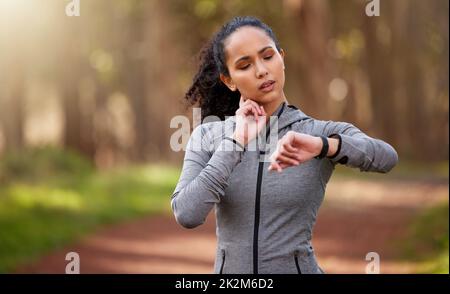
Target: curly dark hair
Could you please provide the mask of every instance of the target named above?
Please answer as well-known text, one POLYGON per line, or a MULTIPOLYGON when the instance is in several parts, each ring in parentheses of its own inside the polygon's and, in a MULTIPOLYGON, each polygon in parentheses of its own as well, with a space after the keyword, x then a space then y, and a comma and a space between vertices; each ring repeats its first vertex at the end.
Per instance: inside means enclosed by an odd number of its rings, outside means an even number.
POLYGON ((220 79, 220 73, 229 76, 224 49, 224 40, 239 28, 245 26, 250 26, 262 29, 274 42, 278 51, 281 50, 278 40, 270 27, 255 17, 246 16, 244 17, 235 17, 222 26, 220 30, 204 45, 200 51, 199 58, 199 67, 197 72, 189 89, 185 95, 185 99, 189 102, 191 106, 199 103, 202 119, 208 116, 216 116, 223 120, 228 116, 233 116, 239 107, 240 94, 239 90, 232 92, 220 79))

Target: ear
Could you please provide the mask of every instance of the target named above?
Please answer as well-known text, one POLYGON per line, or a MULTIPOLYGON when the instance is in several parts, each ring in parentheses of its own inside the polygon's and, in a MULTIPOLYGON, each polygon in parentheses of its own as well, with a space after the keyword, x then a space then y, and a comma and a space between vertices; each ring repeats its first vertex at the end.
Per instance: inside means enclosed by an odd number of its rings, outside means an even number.
POLYGON ((284 63, 285 51, 281 48, 280 48, 280 52, 279 52, 282 58, 283 64, 283 70, 285 67, 284 63))
POLYGON ((236 91, 237 89, 236 85, 233 82, 231 78, 231 77, 225 75, 221 73, 220 76, 220 80, 232 91, 236 91))

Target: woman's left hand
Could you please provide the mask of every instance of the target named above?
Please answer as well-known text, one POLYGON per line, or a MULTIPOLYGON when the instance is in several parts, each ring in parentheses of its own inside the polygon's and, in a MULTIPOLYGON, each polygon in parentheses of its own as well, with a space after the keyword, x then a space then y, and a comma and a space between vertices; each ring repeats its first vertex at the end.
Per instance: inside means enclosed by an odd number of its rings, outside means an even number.
POLYGON ((271 156, 269 170, 276 170, 280 172, 284 169, 293 166, 297 166, 317 156, 321 151, 323 142, 320 137, 317 137, 292 131, 289 131, 279 140, 275 152, 271 156))

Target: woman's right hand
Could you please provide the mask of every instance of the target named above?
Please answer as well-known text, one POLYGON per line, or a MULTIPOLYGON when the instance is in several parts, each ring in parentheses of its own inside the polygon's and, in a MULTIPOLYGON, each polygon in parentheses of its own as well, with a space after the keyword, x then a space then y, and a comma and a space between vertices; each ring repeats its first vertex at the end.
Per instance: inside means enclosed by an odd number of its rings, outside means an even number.
POLYGON ((233 138, 238 142, 244 146, 257 137, 259 133, 264 127, 266 123, 266 113, 263 107, 259 105, 254 101, 250 99, 245 99, 241 95, 239 106, 239 108, 236 112, 236 126, 233 138))

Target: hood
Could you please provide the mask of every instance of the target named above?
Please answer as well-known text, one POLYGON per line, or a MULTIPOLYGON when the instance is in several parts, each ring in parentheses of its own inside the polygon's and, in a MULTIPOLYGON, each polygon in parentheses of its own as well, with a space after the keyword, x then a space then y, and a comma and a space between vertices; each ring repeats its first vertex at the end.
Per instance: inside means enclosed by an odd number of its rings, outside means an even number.
POLYGON ((282 107, 284 109, 278 117, 278 126, 279 130, 281 130, 289 126, 294 123, 305 119, 309 119, 310 117, 308 116, 296 107, 293 105, 286 103, 282 103, 279 107, 275 113, 278 113, 282 107))

